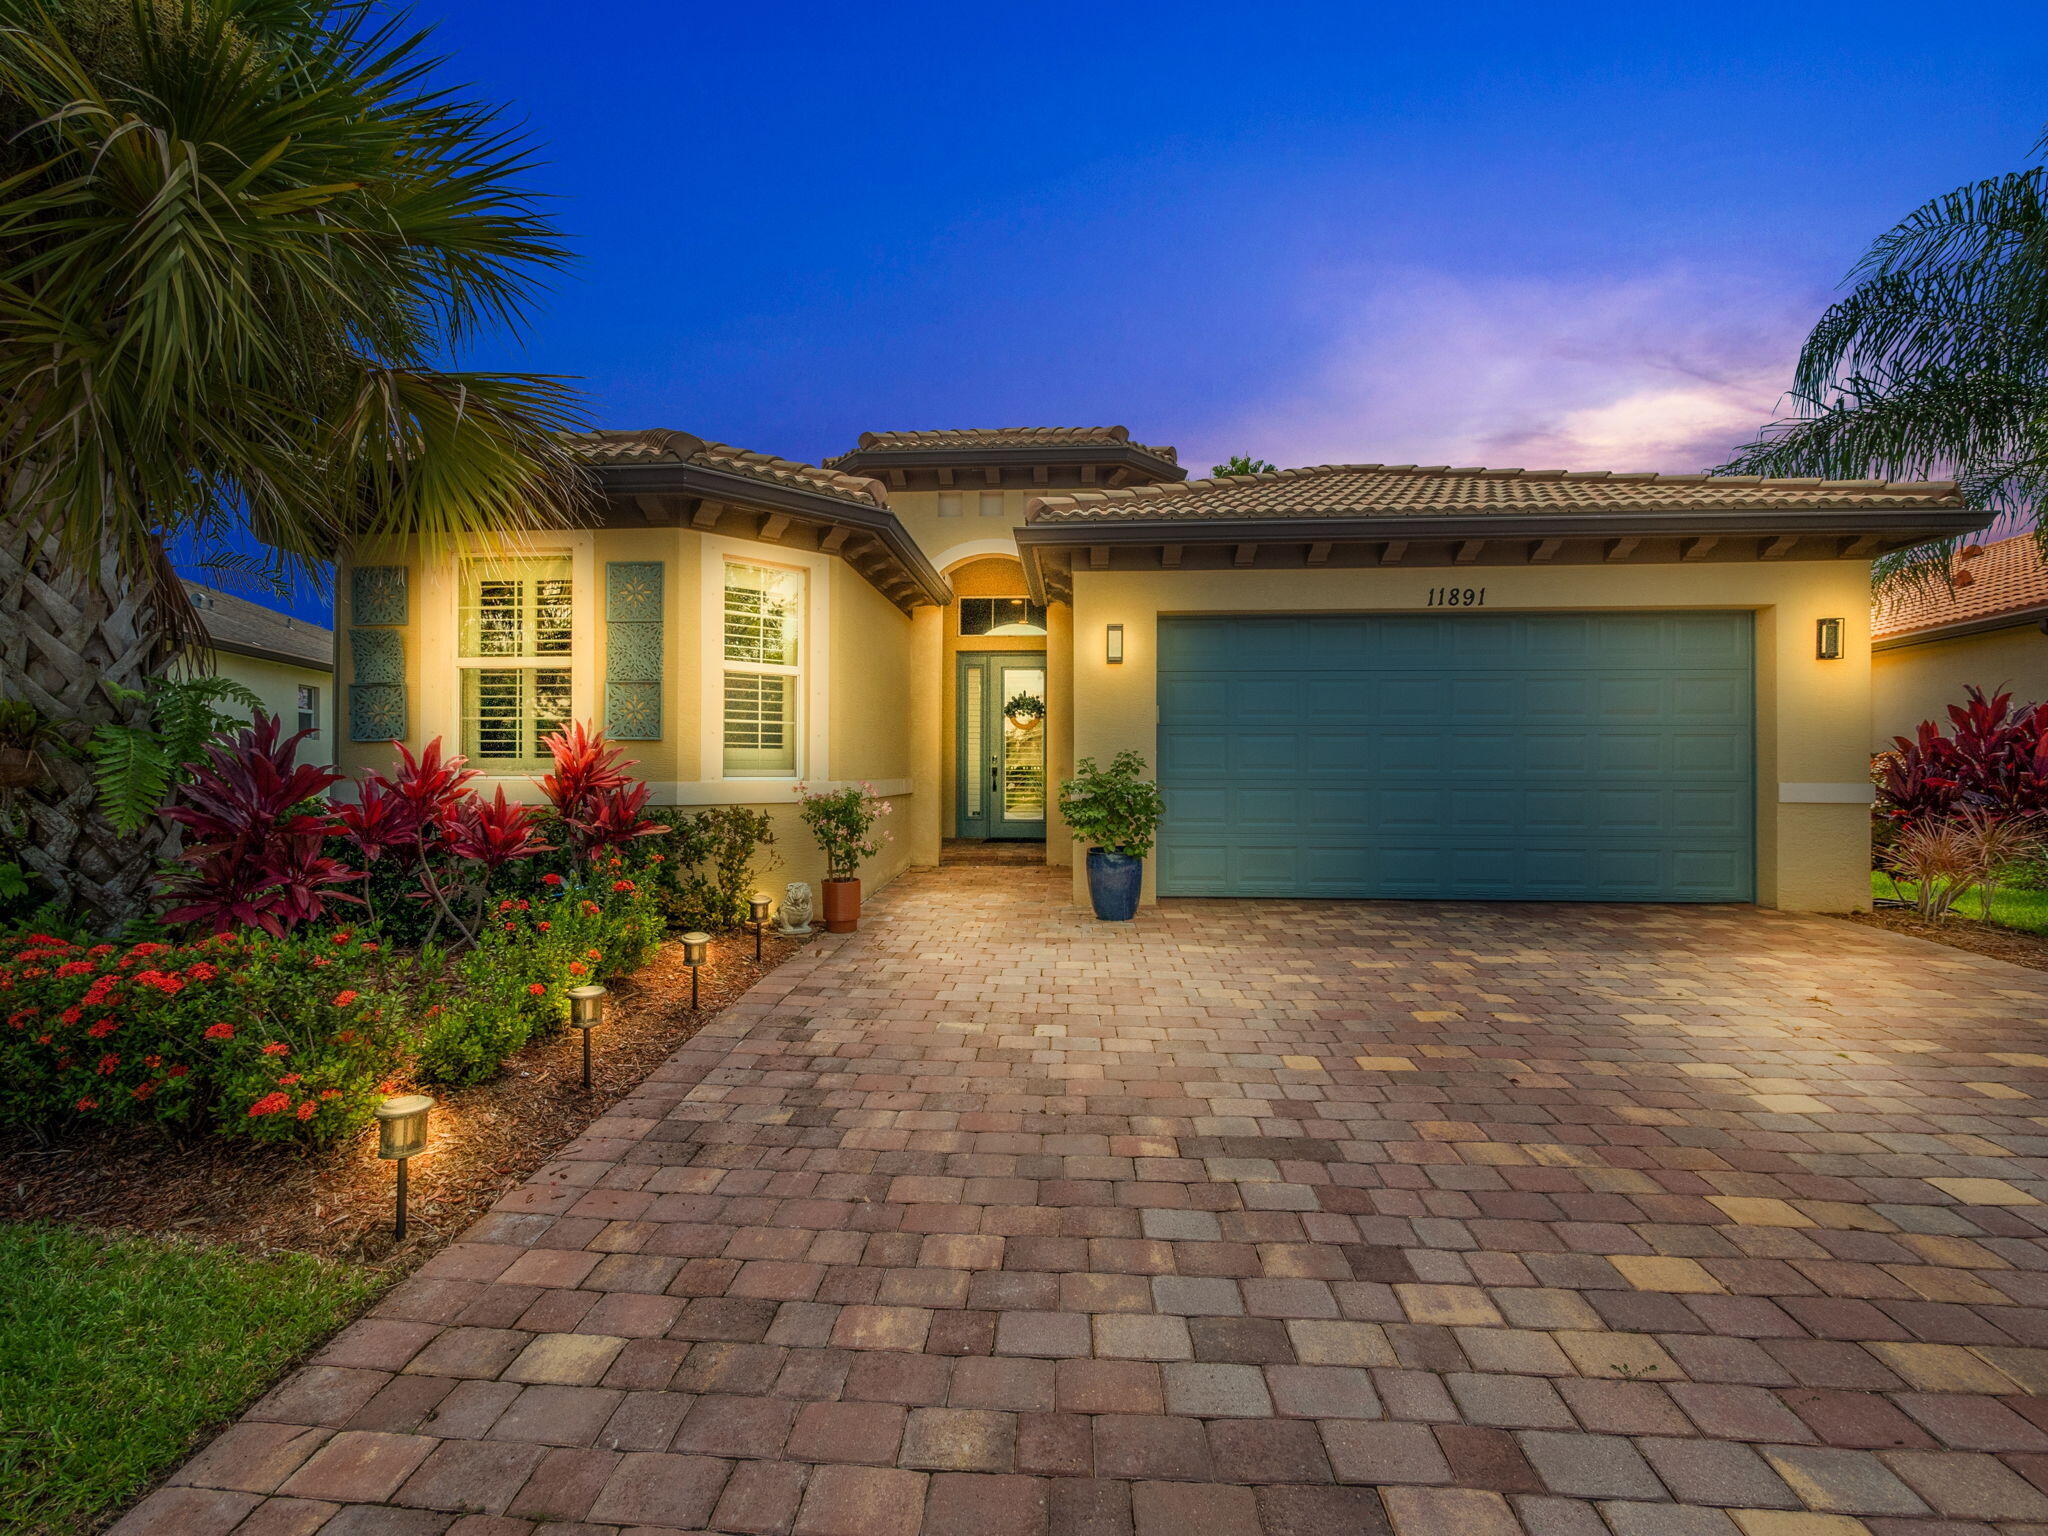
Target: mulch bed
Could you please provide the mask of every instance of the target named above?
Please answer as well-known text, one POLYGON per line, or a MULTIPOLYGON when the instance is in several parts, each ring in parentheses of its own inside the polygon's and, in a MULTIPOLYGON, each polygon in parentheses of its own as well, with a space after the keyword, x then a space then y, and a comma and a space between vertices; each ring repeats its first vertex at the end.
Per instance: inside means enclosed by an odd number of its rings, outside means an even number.
POLYGON ((2030 968, 2048 970, 2048 936, 1988 924, 1974 919, 1956 917, 1932 923, 1912 911, 1896 908, 1880 908, 1872 912, 1844 914, 1849 920, 1992 957, 2030 968))
POLYGON ((666 943, 636 975, 613 984, 604 1024, 594 1038, 593 1091, 582 1090, 579 1037, 569 1028, 530 1044, 491 1082, 465 1089, 432 1088, 431 1150, 412 1162, 408 1241, 401 1246, 392 1239, 393 1168, 375 1157, 375 1132, 334 1147, 303 1153, 200 1133, 171 1134, 155 1128, 37 1138, 24 1133, 0 1135, 0 1220, 52 1220, 88 1227, 184 1236, 256 1251, 290 1250, 406 1273, 448 1241, 620 1099, 726 1005, 803 944, 769 933, 757 966, 751 933, 718 936, 701 977, 702 1012, 690 1012, 690 983, 679 943, 666 943))

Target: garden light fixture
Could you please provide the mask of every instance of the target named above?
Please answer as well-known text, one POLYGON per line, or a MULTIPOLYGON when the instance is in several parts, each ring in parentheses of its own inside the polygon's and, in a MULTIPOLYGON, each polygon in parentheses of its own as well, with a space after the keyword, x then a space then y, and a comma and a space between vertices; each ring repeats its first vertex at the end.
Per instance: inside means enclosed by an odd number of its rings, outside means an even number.
POLYGON ((427 1095, 413 1094, 391 1098, 379 1105, 375 1112, 379 1133, 379 1160, 397 1160, 395 1238, 403 1242, 407 1233, 408 1164, 410 1159, 426 1150, 428 1113, 436 1100, 427 1095))
POLYGON ((1843 652, 1843 618, 1830 617, 1817 620, 1816 657, 1821 660, 1841 659, 1843 652))
POLYGON ((701 932, 689 932, 681 936, 684 962, 689 969, 691 980, 691 1009, 693 1013, 699 1010, 699 973, 708 956, 711 935, 701 932))
POLYGON ((571 1002, 570 1024, 581 1034, 582 1086, 588 1092, 592 1087, 592 1031, 603 1022, 604 1002, 608 989, 601 985, 591 984, 570 989, 567 995, 571 1002))
POLYGON ((1106 631, 1106 663, 1111 664, 1122 664, 1124 660, 1124 626, 1119 623, 1108 625, 1106 631))
POLYGON ((766 922, 770 914, 772 899, 768 894, 757 892, 750 899, 750 914, 756 940, 756 962, 761 962, 763 958, 763 935, 766 922))

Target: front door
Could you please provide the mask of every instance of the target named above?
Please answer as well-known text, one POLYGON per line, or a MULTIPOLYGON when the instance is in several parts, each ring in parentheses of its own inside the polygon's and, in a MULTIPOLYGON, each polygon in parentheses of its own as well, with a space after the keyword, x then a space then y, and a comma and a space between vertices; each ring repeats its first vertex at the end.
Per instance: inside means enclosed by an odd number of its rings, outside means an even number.
POLYGON ((1046 834, 1047 778, 1046 660, 1043 653, 962 653, 957 657, 956 836, 975 839, 1043 839, 1046 834))

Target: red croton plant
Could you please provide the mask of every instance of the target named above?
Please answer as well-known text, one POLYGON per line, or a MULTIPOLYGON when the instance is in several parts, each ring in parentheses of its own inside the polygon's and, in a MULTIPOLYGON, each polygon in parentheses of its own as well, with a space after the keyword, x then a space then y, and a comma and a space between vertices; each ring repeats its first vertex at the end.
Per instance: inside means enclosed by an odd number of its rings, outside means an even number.
POLYGON ((209 747, 166 816, 186 828, 187 842, 178 859, 184 869, 169 881, 167 921, 225 932, 238 927, 255 928, 274 937, 325 914, 329 902, 359 900, 335 887, 363 877, 324 851, 328 840, 340 827, 322 798, 341 774, 295 761, 298 747, 309 731, 281 739, 281 721, 258 711, 251 727, 209 747))
POLYGON ((607 745, 602 732, 590 732, 579 722, 545 738, 555 769, 538 782, 569 832, 573 851, 584 860, 598 851, 667 830, 659 823, 642 819, 651 791, 648 785, 625 772, 635 764, 624 759, 623 749, 607 745))
MULTIPOLYGON (((542 839, 541 808, 509 801, 501 786, 487 802, 469 787, 479 774, 435 739, 417 754, 395 740, 395 771, 365 775, 356 802, 327 805, 324 796, 343 777, 333 770, 295 762, 305 732, 282 740, 279 720, 259 712, 252 727, 206 749, 206 761, 165 814, 189 832, 181 869, 167 887, 169 921, 223 932, 246 925, 276 936, 326 915, 328 902, 362 899, 335 888, 366 875, 324 851, 332 838, 343 840, 365 867, 393 858, 419 882, 413 896, 468 940, 475 940, 486 912, 492 877, 511 863, 557 851, 542 839)), ((539 784, 558 814, 579 865, 606 849, 668 829, 643 816, 651 791, 602 735, 578 723, 545 739, 555 767, 539 784)))
POLYGON ((1948 707, 1949 733, 1932 720, 1922 722, 1913 737, 1895 737, 1895 750, 1877 758, 1878 816, 1894 830, 1971 811, 1992 818, 2036 816, 2048 811, 2048 710, 2037 703, 2013 707, 2010 692, 1987 695, 1981 688, 1969 687, 1964 703, 1948 707))

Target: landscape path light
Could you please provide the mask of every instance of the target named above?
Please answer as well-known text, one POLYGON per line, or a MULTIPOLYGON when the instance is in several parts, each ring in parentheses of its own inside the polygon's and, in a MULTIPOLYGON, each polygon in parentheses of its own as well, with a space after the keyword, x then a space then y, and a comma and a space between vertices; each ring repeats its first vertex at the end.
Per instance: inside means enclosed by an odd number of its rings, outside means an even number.
POLYGON ((681 936, 684 962, 689 969, 691 980, 691 1009, 693 1013, 699 1011, 699 972, 708 957, 710 934, 692 931, 681 936))
POLYGON ((752 897, 750 903, 750 913, 756 941, 756 962, 761 962, 763 958, 763 936, 766 922, 769 917, 772 905, 772 899, 767 893, 756 892, 752 897))
POLYGON ((386 1099, 375 1111, 379 1134, 379 1160, 397 1160, 395 1235, 402 1242, 407 1234, 408 1165, 411 1158, 427 1150, 429 1112, 436 1101, 429 1095, 412 1094, 386 1099))
POLYGON ((604 1002, 608 989, 601 985, 591 984, 570 989, 567 994, 571 1002, 570 1024, 581 1035, 582 1087, 588 1092, 592 1087, 592 1031, 603 1023, 604 1002))

